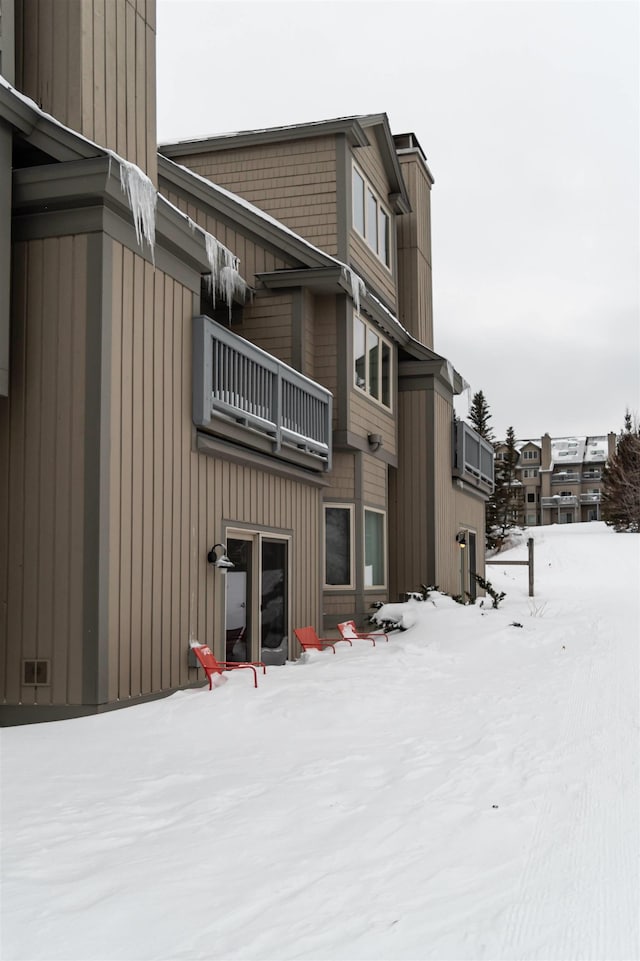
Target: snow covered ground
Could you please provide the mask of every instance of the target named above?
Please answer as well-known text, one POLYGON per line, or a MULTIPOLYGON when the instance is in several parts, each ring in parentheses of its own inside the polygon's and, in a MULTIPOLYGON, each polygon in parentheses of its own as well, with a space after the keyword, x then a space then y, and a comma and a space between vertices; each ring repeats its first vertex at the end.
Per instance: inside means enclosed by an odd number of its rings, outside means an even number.
MULTIPOLYGON (((236 672, 217 689, 182 692, 162 701, 90 718, 2 731, 2 952, 5 960, 22 959, 419 959, 634 961, 639 958, 639 624, 640 536, 618 534, 594 524, 536 529, 536 598, 528 599, 526 567, 489 567, 487 577, 506 597, 498 610, 458 605, 440 594, 422 605, 416 626, 373 648, 368 643, 305 656, 300 662, 270 669, 254 691, 250 672, 236 672)), ((506 554, 504 559, 525 559, 524 543, 506 554)))

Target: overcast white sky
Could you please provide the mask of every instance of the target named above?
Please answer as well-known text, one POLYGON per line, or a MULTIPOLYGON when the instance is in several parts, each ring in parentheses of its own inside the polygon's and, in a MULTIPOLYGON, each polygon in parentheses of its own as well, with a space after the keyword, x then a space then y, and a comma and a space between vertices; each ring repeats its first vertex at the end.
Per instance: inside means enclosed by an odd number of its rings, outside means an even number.
MULTIPOLYGON (((625 407, 640 413, 640 4, 634 0, 502 0, 425 0, 385 2, 158 0, 158 134, 159 142, 358 114, 386 112, 393 133, 414 132, 424 149, 432 174, 435 349, 449 358, 474 390, 484 390, 498 436, 512 424, 518 437, 600 434, 621 428, 625 407)), ((465 416, 468 402, 463 397, 458 413, 465 416)))

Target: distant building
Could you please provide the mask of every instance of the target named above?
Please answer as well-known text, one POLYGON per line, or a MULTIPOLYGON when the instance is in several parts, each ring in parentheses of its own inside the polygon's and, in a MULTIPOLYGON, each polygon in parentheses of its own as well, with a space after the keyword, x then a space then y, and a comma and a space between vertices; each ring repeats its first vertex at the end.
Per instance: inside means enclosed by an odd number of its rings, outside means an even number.
MULTIPOLYGON (((600 506, 603 468, 607 460, 615 452, 616 434, 611 432, 605 436, 587 436, 551 438, 547 432, 540 440, 527 439, 516 442, 519 455, 516 467, 517 481, 514 487, 513 505, 514 519, 520 524, 527 527, 560 523, 588 522, 600 519, 600 506)), ((496 461, 504 458, 507 450, 506 443, 500 443, 496 449, 496 461)))

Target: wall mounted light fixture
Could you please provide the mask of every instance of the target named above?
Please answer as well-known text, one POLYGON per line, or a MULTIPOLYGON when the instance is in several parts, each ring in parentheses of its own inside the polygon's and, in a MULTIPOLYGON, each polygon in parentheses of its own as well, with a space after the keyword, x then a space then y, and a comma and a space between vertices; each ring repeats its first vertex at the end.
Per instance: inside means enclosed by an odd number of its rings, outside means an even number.
POLYGON ((383 446, 383 440, 382 435, 375 433, 370 433, 367 438, 371 450, 375 452, 383 446))
POLYGON ((466 531, 460 531, 456 536, 456 540, 460 548, 462 549, 466 548, 466 531))
POLYGON ((225 574, 227 570, 235 567, 234 563, 228 558, 226 545, 217 542, 208 553, 207 558, 208 562, 212 564, 223 572, 225 574), (216 548, 222 548, 222 553, 218 556, 216 553, 216 548))

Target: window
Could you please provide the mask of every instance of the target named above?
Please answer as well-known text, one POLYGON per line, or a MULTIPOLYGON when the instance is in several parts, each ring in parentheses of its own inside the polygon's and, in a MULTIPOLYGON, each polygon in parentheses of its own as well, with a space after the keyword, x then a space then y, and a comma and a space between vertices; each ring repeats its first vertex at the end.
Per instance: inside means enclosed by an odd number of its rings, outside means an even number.
POLYGON ((348 505, 325 505, 325 587, 353 587, 353 508, 348 505))
POLYGON ((352 209, 353 227, 366 241, 386 266, 390 267, 390 213, 385 209, 374 190, 367 182, 358 169, 354 165, 352 179, 352 209))
POLYGON ((375 587, 384 587, 386 583, 385 532, 385 512, 369 509, 364 509, 364 588, 375 587))
POLYGON ((535 526, 537 523, 537 518, 535 514, 527 514, 526 517, 526 522, 527 526, 535 526))
POLYGON ((523 471, 523 477, 527 478, 538 477, 539 472, 538 468, 525 468, 523 471))
POLYGON ((535 492, 528 492, 527 495, 527 503, 535 503, 536 497, 536 496, 535 492))
POLYGON ((359 316, 354 315, 354 380, 355 386, 386 407, 391 408, 391 346, 376 330, 359 316))
POLYGON ((353 193, 353 227, 364 237, 365 231, 364 194, 365 185, 363 178, 354 166, 353 171, 352 187, 353 193))
POLYGON ((525 450, 523 453, 523 460, 538 460, 538 452, 531 450, 525 450))

